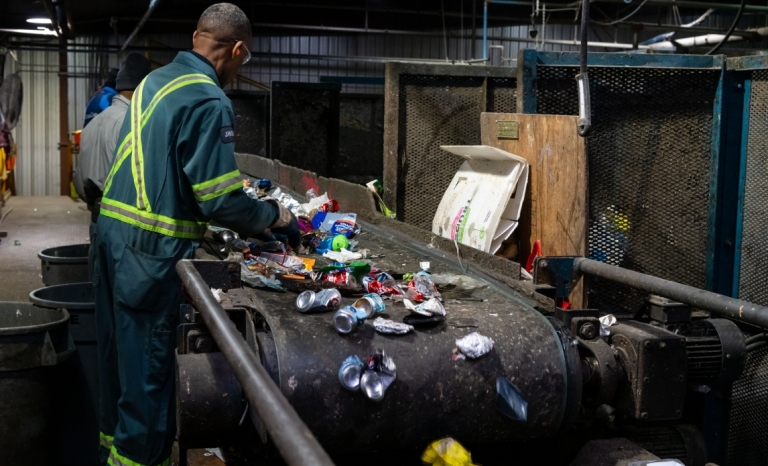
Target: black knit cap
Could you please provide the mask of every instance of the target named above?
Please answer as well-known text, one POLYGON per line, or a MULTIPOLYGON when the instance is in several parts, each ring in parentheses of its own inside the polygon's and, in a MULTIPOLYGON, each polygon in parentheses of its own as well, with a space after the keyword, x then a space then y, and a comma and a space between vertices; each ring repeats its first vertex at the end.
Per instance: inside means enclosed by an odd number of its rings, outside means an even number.
POLYGON ((105 81, 104 86, 110 87, 114 89, 116 85, 115 81, 119 70, 117 68, 113 68, 109 70, 107 77, 105 81))
POLYGON ((141 54, 136 52, 129 53, 123 63, 117 76, 115 90, 120 91, 131 90, 135 90, 143 79, 151 72, 151 66, 149 60, 141 54))

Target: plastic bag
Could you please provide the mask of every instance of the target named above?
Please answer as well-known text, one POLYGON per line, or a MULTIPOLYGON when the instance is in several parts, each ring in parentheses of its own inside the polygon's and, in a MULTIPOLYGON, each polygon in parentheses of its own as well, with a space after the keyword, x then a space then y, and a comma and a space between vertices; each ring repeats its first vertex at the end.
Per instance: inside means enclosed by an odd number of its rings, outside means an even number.
POLYGON ((470 452, 465 449, 460 443, 449 437, 431 443, 427 448, 422 455, 421 459, 423 463, 438 466, 476 466, 472 461, 470 452))

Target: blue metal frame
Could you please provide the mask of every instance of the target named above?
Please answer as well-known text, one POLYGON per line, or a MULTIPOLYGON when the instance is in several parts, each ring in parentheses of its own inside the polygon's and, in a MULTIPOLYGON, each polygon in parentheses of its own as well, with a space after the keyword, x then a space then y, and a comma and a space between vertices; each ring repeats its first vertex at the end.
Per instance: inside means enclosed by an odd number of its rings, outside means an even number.
MULTIPOLYGON (((731 290, 733 263, 733 234, 729 235, 730 248, 722 247, 726 240, 720 238, 721 224, 735 222, 730 217, 736 210, 735 193, 721 193, 721 187, 727 188, 734 185, 734 181, 738 175, 723 169, 733 158, 722 155, 724 150, 734 138, 731 135, 731 126, 722 121, 721 116, 732 100, 730 88, 726 82, 726 61, 723 56, 642 54, 634 53, 589 53, 588 58, 588 67, 670 68, 716 70, 720 72, 720 78, 713 106, 711 165, 709 218, 713 220, 709 224, 705 277, 706 289, 730 296, 731 290), (719 275, 724 271, 725 277, 719 275)), ((536 86, 538 66, 562 66, 577 67, 580 63, 579 52, 541 52, 528 49, 518 52, 518 112, 533 114, 537 113, 536 86)), ((577 87, 574 80, 574 93, 577 87)))
POLYGON ((752 79, 752 71, 768 69, 768 57, 762 56, 748 56, 746 57, 727 58, 727 68, 741 86, 742 95, 740 102, 742 106, 741 113, 731 116, 735 132, 737 128, 740 136, 739 145, 730 149, 738 152, 738 181, 736 193, 733 243, 734 251, 734 256, 732 272, 732 280, 730 284, 730 294, 734 297, 739 297, 741 257, 743 227, 743 212, 748 151, 748 144, 752 79))

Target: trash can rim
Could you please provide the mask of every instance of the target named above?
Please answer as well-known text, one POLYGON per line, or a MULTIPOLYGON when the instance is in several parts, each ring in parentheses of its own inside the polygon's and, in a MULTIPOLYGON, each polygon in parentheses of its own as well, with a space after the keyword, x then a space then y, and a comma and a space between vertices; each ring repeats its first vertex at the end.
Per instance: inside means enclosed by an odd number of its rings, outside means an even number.
POLYGON ((54 263, 68 264, 77 264, 88 263, 88 253, 84 256, 70 257, 62 257, 51 255, 50 251, 63 248, 90 247, 90 243, 84 243, 82 244, 77 244, 60 246, 43 249, 38 252, 38 258, 42 261, 46 261, 54 263))
POLYGON ((48 286, 36 289, 29 293, 29 299, 31 303, 41 308, 56 309, 60 308, 64 309, 81 310, 95 309, 95 301, 87 302, 77 302, 57 301, 40 298, 35 294, 43 290, 51 290, 56 288, 73 287, 80 285, 92 285, 92 282, 78 282, 76 283, 71 283, 48 286))
MULTIPOLYGON (((60 319, 42 324, 14 327, 0 327, 0 336, 15 335, 34 333, 37 333, 54 329, 68 322, 70 318, 70 315, 67 309, 61 308, 56 309, 39 307, 40 311, 54 311, 56 310, 61 311, 62 314, 60 319)), ((18 304, 30 304, 28 303, 18 302, 18 304)))

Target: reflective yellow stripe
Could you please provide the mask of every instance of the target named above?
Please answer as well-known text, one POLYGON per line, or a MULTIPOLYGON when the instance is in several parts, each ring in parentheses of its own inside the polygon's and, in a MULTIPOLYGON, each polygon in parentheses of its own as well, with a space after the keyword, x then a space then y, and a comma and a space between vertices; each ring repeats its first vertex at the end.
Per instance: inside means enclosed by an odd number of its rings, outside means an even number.
POLYGON ((133 153, 132 157, 133 161, 132 168, 133 177, 137 198, 137 206, 139 210, 145 210, 151 213, 151 208, 148 202, 144 177, 143 160, 143 154, 141 140, 141 128, 140 124, 141 116, 141 104, 143 89, 146 79, 145 78, 136 90, 132 100, 132 108, 130 113, 131 121, 131 129, 133 148, 133 153))
POLYGON ((100 432, 99 435, 99 440, 100 446, 104 448, 109 449, 111 448, 114 440, 114 436, 110 436, 100 432))
POLYGON ((115 174, 118 170, 124 159, 129 155, 132 148, 132 135, 130 132, 125 138, 123 142, 118 148, 112 166, 106 179, 105 184, 104 195, 108 192, 111 186, 112 180, 115 174))
MULTIPOLYGON (((213 81, 205 75, 201 74, 191 74, 182 76, 173 80, 161 88, 154 96, 147 109, 142 115, 140 128, 142 129, 147 122, 150 116, 161 99, 170 92, 183 86, 175 86, 185 81, 190 84, 199 83, 206 83, 216 85, 213 81)), ((132 136, 133 132, 131 130, 115 153, 117 154, 106 183, 104 193, 106 194, 111 186, 112 179, 126 158, 131 154, 130 149, 132 149, 132 136), (126 152, 123 153, 124 148, 126 152)), ((129 114, 133 114, 133 102, 129 110, 129 114)))
MULTIPOLYGON (((112 466, 155 466, 153 465, 145 465, 131 460, 119 454, 114 446, 112 446, 109 457, 107 463, 112 466)), ((170 466, 170 457, 159 463, 157 463, 157 466, 170 466)))
POLYGON ((233 171, 212 179, 192 186, 195 196, 198 201, 203 201, 213 199, 229 192, 233 191, 242 185, 242 181, 240 179, 240 173, 238 169, 233 171))
POLYGON ((208 225, 204 222, 199 222, 179 220, 165 216, 142 211, 133 206, 107 198, 102 198, 100 214, 146 230, 172 237, 188 239, 201 239, 208 225))
MULTIPOLYGON (((139 127, 143 130, 149 118, 160 101, 170 93, 186 85, 199 83, 215 85, 215 82, 204 74, 192 74, 188 75, 184 75, 171 81, 161 88, 155 95, 145 111, 141 115, 141 123, 139 127)), ((131 115, 132 126, 132 130, 125 138, 116 152, 116 156, 105 185, 104 195, 106 196, 110 189, 114 175, 117 173, 122 164, 133 152, 133 120, 134 108, 133 101, 128 113, 131 115)), ((146 187, 142 192, 146 201, 146 187)))

